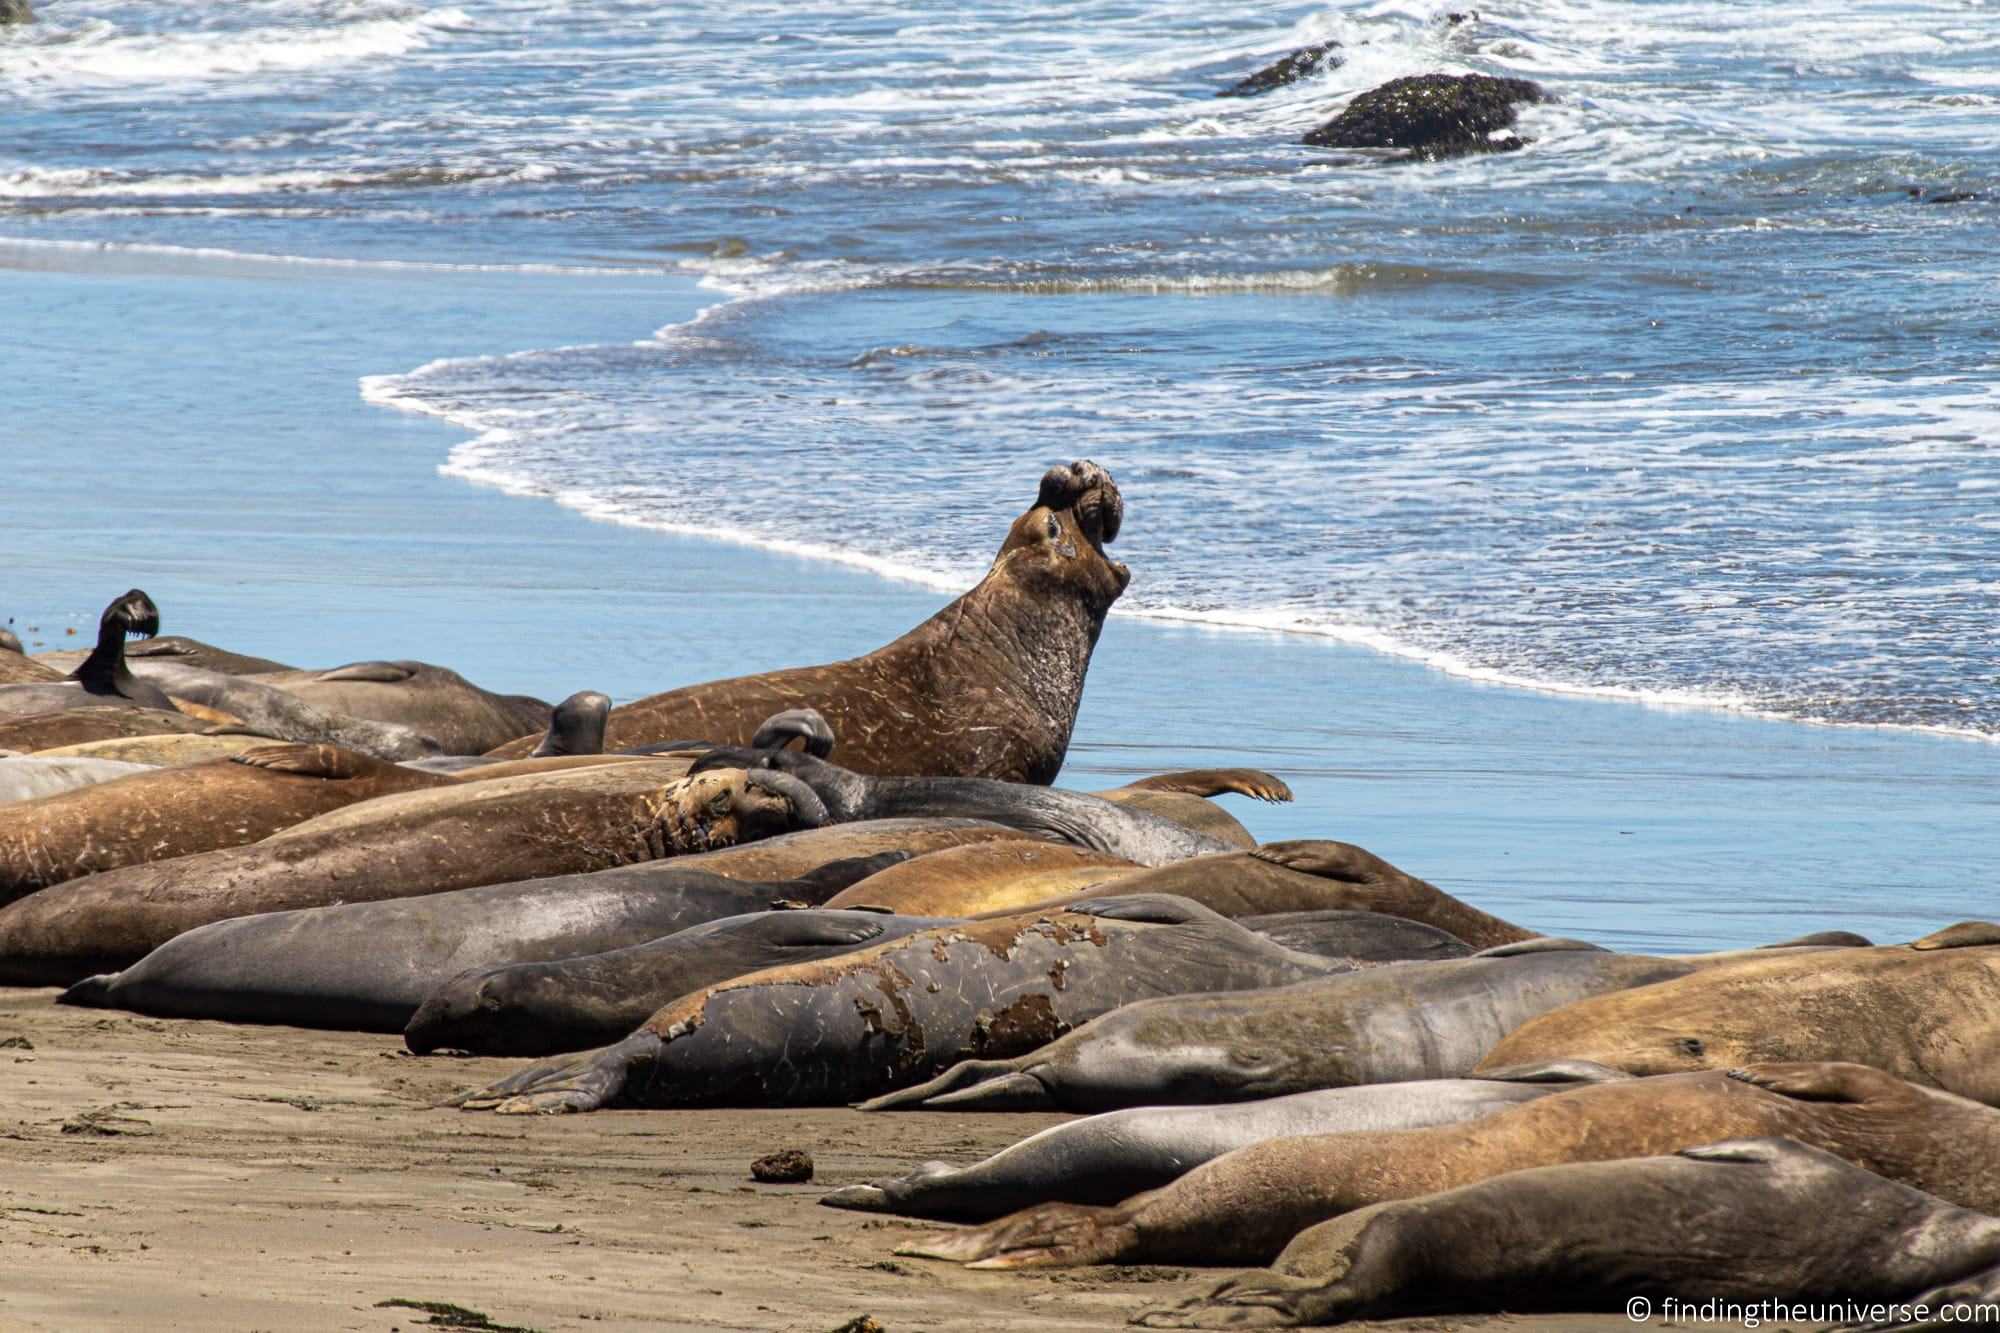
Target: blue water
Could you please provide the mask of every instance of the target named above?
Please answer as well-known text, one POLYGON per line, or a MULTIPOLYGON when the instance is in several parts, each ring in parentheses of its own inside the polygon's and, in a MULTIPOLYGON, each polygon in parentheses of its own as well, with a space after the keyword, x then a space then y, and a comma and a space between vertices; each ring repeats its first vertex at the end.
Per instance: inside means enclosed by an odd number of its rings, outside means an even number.
POLYGON ((611 301, 573 340, 509 336, 369 369, 361 393, 467 427, 445 470, 628 523, 720 536, 956 588, 985 564, 994 523, 1047 461, 1088 454, 1110 465, 1131 494, 1129 611, 1333 635, 1491 681, 1744 708, 1789 718, 2000 734, 2000 201, 2000 7, 1988 2, 1839 4, 1512 0, 1452 26, 1442 4, 873 3, 668 6, 636 0, 490 0, 431 7, 374 0, 48 0, 41 23, 0 35, 0 236, 58 249, 89 243, 408 264, 678 271, 702 276, 716 303, 697 319, 611 301), (1561 100, 1522 112, 1523 153, 1411 167, 1303 148, 1295 140, 1363 87, 1428 69, 1532 76, 1561 100), (1214 99, 1214 90, 1294 45, 1342 40, 1347 64, 1263 99, 1214 99))

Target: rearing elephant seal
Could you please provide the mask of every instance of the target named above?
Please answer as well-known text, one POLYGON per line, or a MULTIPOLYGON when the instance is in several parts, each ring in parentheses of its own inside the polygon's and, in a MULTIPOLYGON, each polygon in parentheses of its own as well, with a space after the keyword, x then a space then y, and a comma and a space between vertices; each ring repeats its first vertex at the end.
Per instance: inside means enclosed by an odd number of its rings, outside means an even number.
MULTIPOLYGON (((293 671, 258 677, 258 683, 281 690, 335 714, 402 726, 436 739, 447 754, 480 755, 528 732, 547 729, 553 710, 547 702, 527 696, 496 694, 480 688, 448 668, 417 661, 360 661, 321 672, 293 671)), ((604 747, 599 733, 598 751, 604 747)))
POLYGON ((1587 1060, 1645 1075, 1770 1060, 1851 1060, 1990 1104, 2000 1104, 2000 925, 1970 921, 1906 945, 1843 949, 1823 954, 1754 956, 1667 984, 1566 1006, 1523 1025, 1496 1046, 1481 1064, 1482 1071, 1559 1058, 1587 1060))
POLYGON ((125 644, 128 636, 151 636, 159 631, 159 609, 143 591, 134 588, 107 605, 101 616, 96 646, 63 681, 0 685, 0 716, 23 717, 100 703, 123 704, 170 713, 177 711, 172 701, 157 686, 133 676, 125 659, 125 644))
MULTIPOLYGON (((1129 571, 1103 554, 1122 524, 1123 501, 1108 471, 1082 460, 1045 473, 1035 505, 1015 521, 988 574, 976 587, 900 639, 865 656, 834 664, 773 672, 673 690, 614 709, 607 745, 615 750, 690 735, 741 745, 763 719, 786 707, 818 707, 839 735, 844 766, 864 773, 979 777, 1047 785, 1062 766, 1090 658, 1105 615, 1129 582, 1129 571)), ((533 742, 523 738, 500 750, 509 757, 524 753, 533 742)))
POLYGON ((0 904, 78 876, 255 842, 312 817, 374 797, 447 785, 452 778, 417 772, 329 745, 267 745, 233 757, 205 761, 179 768, 139 771, 88 787, 0 808, 0 904))
POLYGON ((482 885, 626 865, 722 847, 824 822, 824 811, 810 791, 783 773, 722 771, 684 777, 684 760, 653 760, 473 783, 447 780, 444 786, 383 797, 316 817, 261 842, 104 872, 49 887, 0 909, 0 984, 68 984, 93 973, 118 970, 187 929, 231 917, 339 903, 408 897, 482 885))
POLYGON ((758 972, 678 999, 617 1045, 536 1066, 459 1100, 459 1105, 508 1113, 589 1110, 615 1105, 840 1105, 928 1074, 966 1054, 1013 1052, 1036 1047, 1062 1030, 1141 996, 1268 985, 1332 970, 1326 961, 1295 954, 1192 904, 1161 898, 1129 898, 1093 903, 1091 913, 1040 913, 944 927, 833 959, 758 972))
POLYGON ((1175 1309, 1148 1313, 1134 1321, 1148 1327, 1228 1328, 1326 1324, 1441 1313, 1627 1311, 1633 1299, 1687 1301, 1927 1304, 1932 1310, 2000 1288, 2000 1219, 1962 1208, 1809 1147, 1779 1138, 1706 1144, 1678 1154, 1527 1169, 1426 1197, 1379 1204, 1319 1225, 1297 1237, 1268 1272, 1246 1273, 1175 1309))
POLYGON ((772 769, 791 775, 811 788, 825 804, 833 822, 912 816, 984 818, 1148 866, 1229 850, 1227 844, 1169 820, 1085 793, 977 778, 937 777, 876 777, 856 773, 825 760, 790 751, 757 751, 722 747, 695 761, 694 773, 714 767, 772 769))
POLYGON ((1826 1151, 1962 1206, 1991 1211, 2000 1205, 2000 1182, 1989 1166, 2000 1158, 2000 1112, 1954 1096, 1915 1087, 1880 1071, 1849 1064, 1776 1064, 1587 1085, 1458 1125, 1373 1133, 1339 1133, 1268 1140, 1221 1156, 1166 1186, 1110 1207, 1051 1204, 1032 1207, 983 1227, 919 1241, 899 1251, 1007 1268, 1148 1262, 1218 1264, 1268 1262, 1301 1230, 1335 1216, 1390 1199, 1415 1198, 1531 1167, 1658 1155, 1730 1137, 1785 1137, 1826 1151))

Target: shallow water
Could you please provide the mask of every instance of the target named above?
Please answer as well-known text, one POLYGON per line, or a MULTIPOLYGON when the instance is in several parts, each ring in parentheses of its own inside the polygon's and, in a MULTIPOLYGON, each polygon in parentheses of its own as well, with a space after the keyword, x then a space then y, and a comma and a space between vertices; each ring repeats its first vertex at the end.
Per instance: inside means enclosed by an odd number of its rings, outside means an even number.
POLYGON ((1097 456, 1131 492, 1129 610, 1334 635, 1481 678, 1656 699, 1709 700, 1786 716, 2000 734, 2000 461, 1996 438, 2000 15, 1988 2, 1854 4, 1806 13, 1787 3, 1504 2, 1454 26, 1440 4, 1174 6, 1155 0, 1050 5, 734 4, 700 10, 618 0, 512 0, 424 6, 376 0, 273 0, 224 6, 144 0, 49 0, 41 24, 0 34, 0 236, 420 263, 606 267, 701 274, 719 305, 692 322, 678 303, 614 303, 534 336, 362 368, 370 401, 439 415, 476 432, 449 454, 449 474, 557 499, 595 516, 800 552, 949 588, 984 564, 987 521, 1052 457, 1097 456), (1301 148, 1295 140, 1362 87, 1426 70, 1501 72, 1540 79, 1561 101, 1523 111, 1524 152, 1412 167, 1301 148), (1229 80, 1305 41, 1340 39, 1347 63, 1266 98, 1215 99, 1229 80))

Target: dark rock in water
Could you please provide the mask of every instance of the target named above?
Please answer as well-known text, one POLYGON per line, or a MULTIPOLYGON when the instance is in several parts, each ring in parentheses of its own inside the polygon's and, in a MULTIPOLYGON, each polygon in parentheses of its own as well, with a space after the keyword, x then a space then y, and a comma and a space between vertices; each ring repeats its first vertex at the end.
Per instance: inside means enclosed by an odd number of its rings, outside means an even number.
POLYGON ((1341 42, 1329 41, 1300 48, 1271 64, 1249 75, 1230 87, 1216 92, 1217 97, 1232 96, 1241 97, 1258 95, 1340 66, 1345 60, 1339 53, 1341 42))
POLYGON ((784 1149, 756 1160, 750 1168, 753 1179, 766 1183, 801 1183, 811 1180, 814 1172, 814 1164, 809 1154, 799 1149, 784 1149))
POLYGON ((1539 85, 1529 80, 1481 75, 1428 74, 1399 78, 1357 95, 1339 115, 1304 136, 1302 142, 1314 146, 1356 148, 1396 148, 1406 150, 1405 159, 1432 160, 1472 152, 1513 151, 1526 143, 1516 136, 1494 137, 1494 132, 1515 124, 1517 104, 1551 100, 1539 85))
POLYGON ((37 17, 28 0, 0 0, 0 26, 35 22, 37 17))
POLYGON ((1975 192, 1952 191, 1930 195, 1922 201, 1928 204, 1950 204, 1980 200, 1981 195, 1975 192))

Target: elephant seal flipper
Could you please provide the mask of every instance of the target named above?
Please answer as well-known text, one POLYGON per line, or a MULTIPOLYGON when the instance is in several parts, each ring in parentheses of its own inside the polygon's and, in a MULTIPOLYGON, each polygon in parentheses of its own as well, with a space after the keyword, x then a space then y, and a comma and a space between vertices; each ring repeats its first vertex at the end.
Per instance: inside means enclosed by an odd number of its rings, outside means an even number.
POLYGON ((1182 793, 1206 798, 1224 794, 1241 794, 1263 802, 1280 803, 1293 801, 1294 794, 1287 784, 1275 776, 1255 769, 1241 768, 1223 768, 1180 771, 1154 775, 1127 784, 1119 790, 1182 793))

